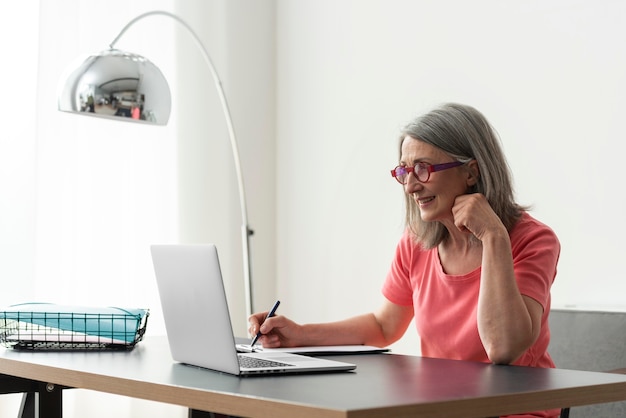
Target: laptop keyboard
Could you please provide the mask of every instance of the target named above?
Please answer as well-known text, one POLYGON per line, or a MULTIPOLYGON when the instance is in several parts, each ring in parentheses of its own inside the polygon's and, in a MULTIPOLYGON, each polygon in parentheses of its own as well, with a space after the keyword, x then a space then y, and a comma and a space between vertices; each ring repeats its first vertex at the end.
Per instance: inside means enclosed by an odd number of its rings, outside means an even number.
POLYGON ((238 356, 240 367, 247 368, 254 368, 277 367, 293 367, 293 365, 291 364, 274 361, 252 357, 240 355, 238 356))

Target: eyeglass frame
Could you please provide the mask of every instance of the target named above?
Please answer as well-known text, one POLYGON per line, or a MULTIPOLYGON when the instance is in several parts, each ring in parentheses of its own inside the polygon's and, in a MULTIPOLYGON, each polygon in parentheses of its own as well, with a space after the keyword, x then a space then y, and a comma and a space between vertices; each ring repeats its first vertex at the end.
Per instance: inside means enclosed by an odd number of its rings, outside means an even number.
POLYGON ((408 174, 412 173, 416 180, 422 183, 426 183, 429 181, 431 173, 445 170, 463 165, 466 163, 459 161, 455 161, 451 162, 438 164, 432 164, 424 162, 419 162, 412 166, 407 166, 399 165, 394 168, 391 172, 392 177, 396 179, 397 182, 403 185, 407 185, 407 181, 403 182, 398 178, 397 170, 401 169, 405 170, 408 180, 408 174), (426 167, 427 177, 423 181, 418 178, 416 168, 418 166, 426 167))

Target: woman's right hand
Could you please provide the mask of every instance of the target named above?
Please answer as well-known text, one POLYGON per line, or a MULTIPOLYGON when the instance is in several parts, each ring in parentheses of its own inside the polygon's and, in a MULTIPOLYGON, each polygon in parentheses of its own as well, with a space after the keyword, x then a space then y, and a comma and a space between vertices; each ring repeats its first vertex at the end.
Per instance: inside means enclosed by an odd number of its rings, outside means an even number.
POLYGON ((274 316, 267 318, 268 311, 254 314, 249 317, 249 328, 248 330, 250 337, 254 337, 260 330, 261 334, 258 341, 266 348, 291 347, 301 345, 301 325, 298 324, 284 316, 280 315, 274 316))

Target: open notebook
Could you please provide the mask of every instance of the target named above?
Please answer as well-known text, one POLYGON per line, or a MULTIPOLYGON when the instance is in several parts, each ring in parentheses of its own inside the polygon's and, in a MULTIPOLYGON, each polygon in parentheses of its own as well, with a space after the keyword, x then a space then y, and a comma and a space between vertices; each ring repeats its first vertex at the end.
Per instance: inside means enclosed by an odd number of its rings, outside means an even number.
POLYGON ((348 363, 281 352, 237 353, 216 247, 212 244, 197 244, 195 245, 152 245, 151 250, 171 354, 174 360, 183 363, 237 375, 248 375, 274 373, 294 373, 327 371, 343 371, 356 369, 356 365, 348 363))

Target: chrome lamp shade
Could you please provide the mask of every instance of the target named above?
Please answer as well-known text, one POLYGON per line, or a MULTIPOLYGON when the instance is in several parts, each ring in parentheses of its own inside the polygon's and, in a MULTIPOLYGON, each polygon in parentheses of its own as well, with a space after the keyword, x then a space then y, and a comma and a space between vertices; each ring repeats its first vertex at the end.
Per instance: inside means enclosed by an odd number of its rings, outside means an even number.
POLYGON ((159 69, 149 60, 139 55, 115 49, 110 49, 88 57, 75 69, 68 76, 58 98, 59 110, 74 113, 79 112, 90 115, 121 120, 138 121, 165 126, 169 119, 171 108, 171 94, 167 81, 159 69))

